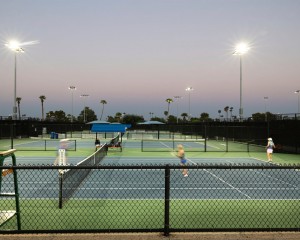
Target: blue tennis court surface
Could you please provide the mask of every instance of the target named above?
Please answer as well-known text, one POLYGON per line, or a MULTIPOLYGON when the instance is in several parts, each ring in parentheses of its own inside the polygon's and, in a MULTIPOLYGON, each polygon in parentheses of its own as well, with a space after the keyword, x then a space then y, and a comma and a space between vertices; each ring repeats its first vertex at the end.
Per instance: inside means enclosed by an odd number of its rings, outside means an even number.
MULTIPOLYGON (((300 172, 292 169, 212 169, 198 168, 200 169, 189 169, 189 177, 183 177, 180 169, 171 169, 171 199, 241 199, 245 200, 250 199, 283 199, 287 200, 300 198, 300 172)), ((90 174, 79 187, 71 199, 163 199, 165 188, 164 183, 165 177, 165 173, 164 169, 144 169, 101 169, 93 170, 90 174)), ((40 198, 58 198, 58 169, 30 170, 18 169, 20 197, 25 199, 40 198)), ((111 157, 107 156, 102 164, 109 165, 163 165, 167 164, 174 165, 178 165, 179 161, 176 157, 164 158, 155 158, 111 157)), ((260 165, 268 163, 252 158, 190 158, 189 165, 202 164, 238 164, 242 163, 247 164, 260 165)), ((29 163, 29 161, 36 161, 40 164, 52 164, 54 158, 38 158, 34 160, 32 157, 18 157, 19 163, 29 163)), ((12 186, 12 176, 8 176, 5 181, 9 184, 4 185, 3 190, 12 186)), ((68 158, 72 164, 82 160, 82 158, 68 158)))
MULTIPOLYGON (((116 156, 118 157, 113 157, 107 156, 102 163, 106 165, 113 164, 113 165, 118 164, 122 165, 123 164, 130 164, 134 165, 137 164, 142 165, 140 164, 153 165, 164 165, 168 164, 173 165, 179 164, 179 160, 178 158, 174 156, 162 158, 158 157, 154 158, 155 157, 142 157, 144 158, 138 157, 123 157, 116 156)), ((188 165, 205 164, 256 164, 254 165, 261 164, 269 164, 264 161, 259 159, 249 157, 225 158, 198 158, 192 157, 188 158, 188 165)))

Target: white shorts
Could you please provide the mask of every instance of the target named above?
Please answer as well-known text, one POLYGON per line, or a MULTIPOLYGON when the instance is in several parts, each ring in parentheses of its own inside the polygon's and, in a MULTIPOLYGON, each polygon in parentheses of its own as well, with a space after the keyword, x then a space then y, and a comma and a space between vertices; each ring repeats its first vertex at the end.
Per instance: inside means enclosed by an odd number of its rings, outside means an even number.
POLYGON ((273 153, 273 149, 267 149, 267 153, 273 153))

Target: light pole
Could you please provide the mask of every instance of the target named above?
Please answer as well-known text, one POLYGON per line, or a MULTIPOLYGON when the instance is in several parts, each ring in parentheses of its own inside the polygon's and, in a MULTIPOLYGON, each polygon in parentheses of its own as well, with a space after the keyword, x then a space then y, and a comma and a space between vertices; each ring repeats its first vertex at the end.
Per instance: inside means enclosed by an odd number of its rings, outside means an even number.
POLYGON ((243 117, 243 110, 242 93, 242 55, 246 54, 249 50, 250 49, 247 44, 243 43, 241 43, 237 45, 233 54, 235 55, 239 55, 240 57, 240 106, 239 111, 240 121, 242 121, 243 117))
POLYGON ((268 97, 266 97, 268 96, 264 97, 265 107, 265 121, 267 121, 267 103, 268 97))
POLYGON ((153 114, 153 112, 149 112, 150 118, 150 122, 153 117, 154 112, 153 114))
POLYGON ((178 107, 179 99, 183 98, 180 96, 174 96, 175 100, 176 98, 177 106, 177 125, 178 123, 178 107))
POLYGON ((190 108, 190 92, 194 90, 193 87, 187 87, 185 90, 188 92, 189 96, 189 108, 188 119, 190 120, 191 119, 190 108))
POLYGON ((79 96, 82 97, 84 101, 84 124, 86 121, 86 105, 85 98, 90 96, 87 94, 83 94, 79 96))
POLYGON ((17 119, 17 107, 16 103, 17 85, 17 53, 21 53, 24 52, 24 49, 20 47, 19 43, 14 41, 4 45, 6 46, 14 52, 14 86, 13 103, 13 110, 12 119, 15 120, 17 119))
POLYGON ((298 94, 298 113, 300 113, 300 101, 299 97, 300 93, 300 90, 297 90, 293 93, 298 94))
POLYGON ((31 45, 38 43, 38 41, 33 41, 20 43, 14 40, 4 44, 7 47, 14 52, 14 85, 13 104, 13 110, 12 119, 15 120, 17 119, 17 107, 16 103, 17 87, 17 53, 20 53, 24 52, 24 49, 20 46, 31 45))
POLYGON ((72 100, 72 107, 71 111, 72 109, 71 116, 71 123, 73 123, 73 107, 74 109, 73 105, 74 107, 73 102, 74 102, 73 97, 73 93, 76 89, 76 87, 74 86, 69 86, 69 88, 67 89, 71 90, 72 100))

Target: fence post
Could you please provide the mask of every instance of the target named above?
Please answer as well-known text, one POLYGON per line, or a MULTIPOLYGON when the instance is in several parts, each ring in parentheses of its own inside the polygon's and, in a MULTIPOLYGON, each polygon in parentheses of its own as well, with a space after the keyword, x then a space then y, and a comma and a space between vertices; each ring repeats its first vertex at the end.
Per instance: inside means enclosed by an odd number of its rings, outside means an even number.
POLYGON ((207 128, 206 127, 208 126, 204 125, 204 135, 205 143, 204 148, 204 152, 207 152, 207 128))
POLYGON ((164 236, 169 236, 170 230, 169 231, 170 226, 169 222, 170 208, 170 166, 167 164, 165 167, 165 202, 164 225, 164 236))
POLYGON ((225 126, 226 141, 226 152, 230 151, 229 150, 229 142, 228 137, 229 139, 229 135, 228 131, 229 133, 228 127, 229 129, 229 126, 225 126))
POLYGON ((143 138, 141 141, 141 152, 143 152, 143 138))

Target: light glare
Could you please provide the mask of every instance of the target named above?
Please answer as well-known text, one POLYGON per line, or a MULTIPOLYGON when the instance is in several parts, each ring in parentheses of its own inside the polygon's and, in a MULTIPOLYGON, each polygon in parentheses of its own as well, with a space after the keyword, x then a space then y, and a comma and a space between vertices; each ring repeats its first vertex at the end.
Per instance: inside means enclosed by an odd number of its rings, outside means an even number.
POLYGON ((20 49, 20 45, 19 42, 18 42, 14 40, 13 40, 8 43, 4 45, 6 46, 10 49, 14 51, 18 51, 16 50, 20 49))
POLYGON ((249 47, 246 43, 241 43, 236 46, 234 54, 238 55, 242 55, 248 52, 250 48, 249 47))
POLYGON ((30 41, 21 43, 15 40, 12 40, 7 43, 4 45, 13 51, 18 52, 24 52, 24 48, 23 50, 22 46, 31 45, 37 44, 40 42, 36 40, 34 41, 30 41))

